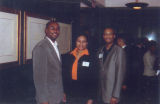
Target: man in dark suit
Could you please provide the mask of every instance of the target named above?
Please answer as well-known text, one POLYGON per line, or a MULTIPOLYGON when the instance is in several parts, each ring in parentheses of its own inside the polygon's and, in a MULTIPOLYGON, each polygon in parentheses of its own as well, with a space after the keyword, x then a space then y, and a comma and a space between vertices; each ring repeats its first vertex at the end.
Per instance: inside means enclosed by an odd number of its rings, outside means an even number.
POLYGON ((48 23, 47 23, 45 31, 46 35, 45 39, 41 40, 35 47, 33 50, 33 72, 34 82, 36 90, 36 98, 37 104, 59 104, 63 101, 65 101, 63 91, 62 76, 61 57, 58 49, 56 40, 59 35, 60 31, 60 27, 59 27, 58 23, 51 21, 48 23))
POLYGON ((100 92, 99 90, 100 98, 99 100, 103 102, 101 103, 108 104, 116 104, 119 102, 121 87, 122 89, 122 85, 125 74, 126 64, 125 53, 123 49, 115 44, 114 45, 115 35, 114 30, 111 28, 106 28, 104 31, 103 38, 105 41, 106 45, 101 48, 98 53, 99 71, 99 80, 100 88, 99 86, 100 92))

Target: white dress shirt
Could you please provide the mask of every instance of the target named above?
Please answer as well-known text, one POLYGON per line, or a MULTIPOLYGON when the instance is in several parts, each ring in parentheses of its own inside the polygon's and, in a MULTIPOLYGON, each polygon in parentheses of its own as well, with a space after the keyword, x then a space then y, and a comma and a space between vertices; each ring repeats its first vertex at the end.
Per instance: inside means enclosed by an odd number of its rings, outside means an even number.
POLYGON ((46 37, 52 45, 53 46, 55 50, 59 60, 61 60, 59 51, 57 45, 58 47, 58 45, 57 41, 53 42, 50 38, 46 37))
POLYGON ((155 76, 156 74, 155 70, 153 69, 155 60, 155 55, 154 55, 149 51, 147 51, 144 55, 143 59, 144 61, 144 71, 143 75, 146 76, 155 76))

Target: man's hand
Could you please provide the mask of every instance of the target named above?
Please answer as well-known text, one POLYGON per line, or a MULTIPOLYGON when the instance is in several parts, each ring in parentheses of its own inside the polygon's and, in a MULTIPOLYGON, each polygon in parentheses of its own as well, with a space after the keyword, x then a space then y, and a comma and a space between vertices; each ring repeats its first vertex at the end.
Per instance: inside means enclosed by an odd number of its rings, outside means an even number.
POLYGON ((111 104, 117 104, 118 103, 118 99, 113 97, 112 96, 110 103, 111 104))
POLYGON ((40 103, 43 104, 50 104, 47 102, 43 102, 45 103, 40 103))
POLYGON ((63 101, 65 104, 67 100, 66 99, 66 94, 64 93, 63 101))

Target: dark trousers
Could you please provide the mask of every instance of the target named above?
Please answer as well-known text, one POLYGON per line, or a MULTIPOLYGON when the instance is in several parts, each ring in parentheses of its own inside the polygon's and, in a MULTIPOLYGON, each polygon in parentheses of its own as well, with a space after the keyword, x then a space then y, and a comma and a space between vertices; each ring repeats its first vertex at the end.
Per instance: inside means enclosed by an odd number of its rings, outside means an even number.
MULTIPOLYGON (((111 103, 106 103, 100 102, 102 103, 96 103, 99 104, 109 104, 111 103)), ((116 103, 119 104, 121 103, 116 103)))
MULTIPOLYGON (((67 104, 63 102, 59 102, 61 103, 55 103, 58 104, 67 104)), ((43 104, 41 103, 35 103, 38 104, 43 104)))
POLYGON ((81 81, 73 81, 73 79, 70 83, 67 87, 69 87, 65 90, 67 90, 67 103, 65 104, 85 104, 89 99, 93 99, 94 98, 92 94, 92 91, 89 91, 94 88, 90 87, 90 85, 87 85, 89 84, 81 81))
MULTIPOLYGON (((105 103, 101 100, 97 99, 99 100, 95 103, 98 104, 111 104, 109 103, 105 103)), ((117 104, 121 104, 119 101, 117 104)))
POLYGON ((146 99, 146 102, 151 102, 156 101, 156 96, 157 98, 156 94, 157 90, 157 78, 156 77, 152 77, 144 76, 143 79, 144 77, 143 82, 143 93, 144 91, 143 95, 143 99, 146 99))

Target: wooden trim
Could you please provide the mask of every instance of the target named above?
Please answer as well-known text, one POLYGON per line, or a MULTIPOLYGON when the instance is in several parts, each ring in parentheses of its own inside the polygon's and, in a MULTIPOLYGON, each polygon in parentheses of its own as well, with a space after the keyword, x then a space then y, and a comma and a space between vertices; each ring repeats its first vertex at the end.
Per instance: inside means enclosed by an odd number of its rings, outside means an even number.
POLYGON ((24 33, 23 46, 24 47, 23 50, 23 64, 25 64, 26 58, 26 28, 27 24, 26 17, 27 19, 26 12, 24 12, 24 33))
POLYGON ((52 18, 47 16, 36 14, 31 13, 27 12, 25 12, 26 16, 37 18, 42 19, 51 20, 52 18))
POLYGON ((21 58, 20 60, 21 56, 21 11, 19 11, 18 20, 18 56, 19 66, 21 63, 21 58))
POLYGON ((0 10, 1 12, 5 12, 15 14, 19 14, 19 12, 20 10, 13 9, 5 7, 2 7, 1 5, 0 10))
POLYGON ((10 63, 6 63, 0 64, 0 70, 4 69, 13 68, 11 67, 16 67, 20 66, 19 63, 20 62, 8 62, 10 63))

